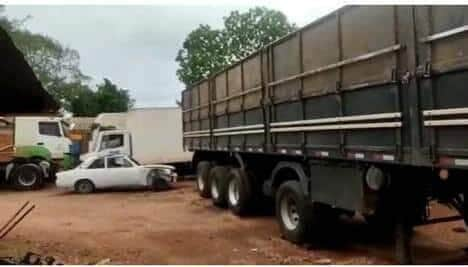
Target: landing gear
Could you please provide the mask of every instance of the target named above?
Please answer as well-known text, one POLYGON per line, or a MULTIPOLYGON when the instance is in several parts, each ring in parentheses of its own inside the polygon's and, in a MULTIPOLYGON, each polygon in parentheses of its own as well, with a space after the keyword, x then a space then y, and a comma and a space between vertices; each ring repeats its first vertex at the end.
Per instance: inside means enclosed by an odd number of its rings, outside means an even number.
POLYGON ((404 220, 398 220, 395 226, 395 257, 398 263, 404 265, 412 264, 413 262, 411 242, 413 234, 413 227, 408 221, 404 220))

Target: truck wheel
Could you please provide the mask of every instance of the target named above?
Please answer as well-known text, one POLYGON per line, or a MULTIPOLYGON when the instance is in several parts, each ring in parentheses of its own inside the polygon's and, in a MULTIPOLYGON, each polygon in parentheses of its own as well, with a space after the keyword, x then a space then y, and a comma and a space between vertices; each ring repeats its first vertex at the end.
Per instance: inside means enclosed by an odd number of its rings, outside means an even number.
POLYGON ((79 180, 75 185, 75 191, 78 193, 82 194, 86 194, 94 192, 95 188, 94 184, 91 181, 87 180, 79 180))
POLYGON ((43 174, 39 166, 31 163, 29 164, 25 164, 21 165, 13 172, 12 176, 13 182, 15 189, 20 190, 31 190, 39 188, 43 185, 43 174))
POLYGON ((210 191, 209 184, 210 186, 209 176, 211 165, 208 161, 203 161, 197 164, 197 189, 199 193, 200 196, 204 198, 209 198, 210 196, 210 191))
POLYGON ((276 195, 276 216, 279 223, 281 233, 284 238, 294 243, 299 244, 304 242, 310 233, 311 221, 311 213, 308 207, 298 181, 287 181, 280 186, 276 195))
POLYGON ((228 175, 228 186, 227 199, 228 205, 232 212, 237 215, 241 216, 246 214, 250 207, 252 194, 250 182, 246 173, 238 168, 232 168, 228 175))
POLYGON ((210 188, 211 197, 214 205, 220 207, 226 207, 227 201, 227 195, 228 179, 229 168, 222 166, 214 166, 210 171, 210 175, 209 175, 211 183, 210 188))

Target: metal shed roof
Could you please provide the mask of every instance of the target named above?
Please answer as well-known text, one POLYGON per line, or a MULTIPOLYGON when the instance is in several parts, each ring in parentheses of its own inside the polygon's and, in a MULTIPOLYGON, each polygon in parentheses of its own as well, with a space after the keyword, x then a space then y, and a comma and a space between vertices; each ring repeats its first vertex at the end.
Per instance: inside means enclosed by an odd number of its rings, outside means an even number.
POLYGON ((4 29, 0 27, 0 114, 8 114, 47 113, 56 113, 60 107, 51 95, 47 93, 20 51, 16 47, 10 37, 4 29))

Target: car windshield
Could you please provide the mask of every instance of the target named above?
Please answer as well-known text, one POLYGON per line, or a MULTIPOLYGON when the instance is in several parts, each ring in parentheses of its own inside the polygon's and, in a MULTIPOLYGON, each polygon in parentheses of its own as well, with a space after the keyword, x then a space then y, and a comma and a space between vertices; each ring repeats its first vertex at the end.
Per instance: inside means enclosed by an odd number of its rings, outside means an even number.
POLYGON ((127 158, 138 166, 142 165, 138 162, 138 161, 131 157, 129 157, 127 158))

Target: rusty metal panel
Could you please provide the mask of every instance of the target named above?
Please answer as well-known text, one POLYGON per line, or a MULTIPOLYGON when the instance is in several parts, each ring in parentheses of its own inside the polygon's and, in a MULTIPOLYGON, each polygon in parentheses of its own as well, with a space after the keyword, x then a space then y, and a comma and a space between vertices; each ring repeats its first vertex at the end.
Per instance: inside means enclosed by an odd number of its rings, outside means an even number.
POLYGON ((200 103, 199 100, 199 88, 198 86, 194 86, 191 91, 193 92, 191 92, 192 100, 192 108, 196 108, 199 104, 200 103))
POLYGON ((394 44, 394 8, 391 6, 362 6, 358 8, 352 8, 342 14, 341 20, 343 49, 343 55, 344 59, 352 58, 384 48, 388 47, 394 44))
MULTIPOLYGON (((362 6, 358 8, 352 8, 342 14, 341 21, 342 35, 343 59, 351 59, 360 56, 378 51, 395 45, 395 18, 394 7, 390 6, 362 6)), ((359 84, 370 82, 387 81, 391 74, 391 69, 396 67, 395 53, 375 57, 370 60, 359 62, 361 63, 347 65, 343 70, 343 75, 342 86, 345 88, 359 84)))
POLYGON ((388 82, 392 80, 392 72, 396 67, 396 55, 397 54, 393 53, 373 58, 368 60, 343 67, 342 85, 344 89, 352 88, 352 86, 358 85, 362 85, 367 83, 371 83, 388 82))
MULTIPOLYGON (((299 38, 296 34, 296 36, 289 38, 273 47, 273 68, 274 80, 277 81, 300 73, 301 64, 299 44, 299 38)), ((275 102, 285 101, 298 96, 300 89, 300 81, 296 79, 292 81, 287 82, 274 86, 274 96, 275 102)))
MULTIPOLYGON (((220 100, 227 97, 226 76, 226 72, 223 72, 216 76, 214 81, 215 85, 214 96, 214 100, 220 100)), ((224 102, 216 102, 214 106, 214 110, 215 114, 220 115, 225 113, 227 106, 227 102, 223 101, 224 102)))
POLYGON ((261 77, 260 54, 245 61, 243 64, 244 86, 245 90, 248 90, 257 87, 261 85, 261 77))
POLYGON ((191 90, 189 89, 187 89, 183 91, 182 96, 182 102, 183 110, 185 110, 191 108, 191 90))
MULTIPOLYGON (((336 16, 327 19, 318 24, 312 26, 303 30, 302 34, 303 56, 303 65, 304 71, 308 71, 339 62, 338 20, 336 16)), ((304 78, 304 87, 303 96, 311 96, 318 95, 329 92, 335 91, 337 81, 339 80, 339 74, 338 69, 334 69, 309 76, 304 78)))
MULTIPOLYGON (((464 66, 468 65, 468 32, 464 32, 445 38, 438 40, 432 41, 432 68, 433 70, 442 72, 460 66, 464 66)), ((431 8, 432 30, 432 34, 440 33, 464 26, 468 24, 468 6, 435 6, 431 8)))
POLYGON ((433 32, 436 33, 445 31, 449 30, 466 25, 468 25, 468 6, 432 6, 432 16, 433 32))
POLYGON ((227 96, 226 83, 226 72, 222 72, 217 76, 215 78, 215 95, 214 99, 217 100, 225 98, 227 96))
POLYGON ((204 119, 209 117, 209 106, 206 106, 200 109, 200 119, 204 119))
POLYGON ((262 94, 261 90, 260 90, 253 93, 251 93, 245 96, 244 103, 244 108, 247 109, 251 109, 259 107, 261 104, 262 94))
POLYGON ((189 122, 191 119, 191 112, 189 111, 185 112, 183 114, 183 121, 185 122, 189 122))
POLYGON ((209 102, 209 90, 208 81, 205 81, 199 85, 200 97, 200 105, 208 104, 209 102))
MULTIPOLYGON (((236 66, 228 70, 228 96, 234 96, 240 94, 242 90, 241 64, 236 66)), ((235 97, 237 98, 233 98, 228 101, 228 111, 231 112, 237 112, 241 110, 242 98, 240 97, 235 97)))
POLYGON ((241 70, 241 66, 240 64, 228 70, 228 96, 230 96, 238 94, 242 91, 242 85, 241 70))
POLYGON ((199 114, 199 110, 197 109, 198 110, 194 110, 190 112, 191 114, 191 119, 194 120, 198 120, 199 114))

